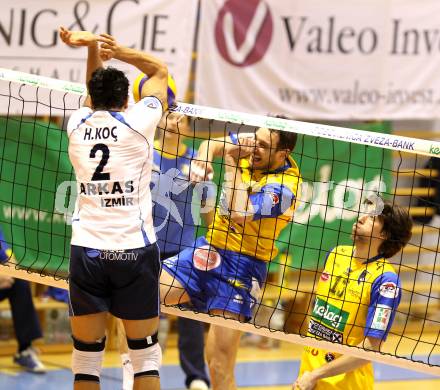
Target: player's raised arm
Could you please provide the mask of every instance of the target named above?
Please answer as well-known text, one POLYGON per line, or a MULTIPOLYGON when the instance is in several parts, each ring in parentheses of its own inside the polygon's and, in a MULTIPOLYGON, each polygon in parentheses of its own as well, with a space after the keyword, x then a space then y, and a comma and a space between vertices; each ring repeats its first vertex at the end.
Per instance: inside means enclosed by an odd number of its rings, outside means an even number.
POLYGON ((108 34, 101 34, 101 38, 103 41, 100 51, 101 58, 105 59, 114 58, 132 65, 148 76, 148 80, 143 86, 141 92, 141 98, 149 96, 155 96, 162 102, 163 111, 166 111, 168 107, 167 100, 168 76, 168 69, 165 63, 155 57, 140 51, 122 46, 118 44, 114 37, 108 34))
POLYGON ((239 138, 234 135, 230 136, 232 143, 225 147, 225 171, 223 189, 224 193, 224 204, 229 210, 231 220, 237 223, 243 224, 247 218, 253 218, 254 212, 254 207, 249 197, 248 187, 244 182, 239 162, 243 158, 248 157, 255 150, 255 136, 251 137, 245 137, 239 138))
MULTIPOLYGON (((99 68, 103 68, 103 62, 99 54, 99 42, 103 39, 98 35, 96 35, 88 31, 72 31, 67 29, 63 27, 60 27, 59 32, 61 40, 68 45, 77 47, 82 46, 86 46, 88 49, 87 65, 86 78, 87 85, 94 71, 99 68)), ((88 95, 83 105, 90 107, 90 98, 88 95)))

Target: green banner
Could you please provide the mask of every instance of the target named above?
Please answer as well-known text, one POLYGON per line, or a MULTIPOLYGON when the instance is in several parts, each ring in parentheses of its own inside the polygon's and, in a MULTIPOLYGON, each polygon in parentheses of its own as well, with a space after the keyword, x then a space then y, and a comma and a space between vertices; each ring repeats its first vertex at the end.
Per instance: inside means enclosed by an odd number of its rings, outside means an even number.
POLYGON ((9 117, 0 119, 0 224, 6 239, 11 246, 21 267, 58 276, 66 276, 68 268, 70 227, 65 221, 64 215, 55 211, 56 190, 62 182, 75 180, 67 152, 67 136, 65 132, 53 124, 30 119, 9 117))
MULTIPOLYGON (((353 223, 357 219, 361 201, 371 192, 392 193, 392 151, 382 148, 307 136, 300 136, 293 156, 299 166, 304 183, 301 201, 295 213, 294 223, 283 230, 277 242, 280 253, 271 267, 277 268, 278 264, 287 264, 293 269, 306 269, 313 270, 320 269, 323 265, 327 252, 336 246, 351 244, 351 231, 353 223)), ((391 124, 381 122, 355 126, 359 129, 390 134, 391 124)))

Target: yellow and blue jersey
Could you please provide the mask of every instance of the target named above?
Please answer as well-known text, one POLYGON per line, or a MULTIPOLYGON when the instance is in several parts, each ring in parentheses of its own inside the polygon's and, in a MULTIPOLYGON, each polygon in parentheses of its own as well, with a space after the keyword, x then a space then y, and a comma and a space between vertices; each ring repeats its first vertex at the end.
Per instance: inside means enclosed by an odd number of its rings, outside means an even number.
POLYGON ((12 255, 12 251, 8 245, 3 235, 3 233, 1 229, 0 230, 0 263, 4 263, 8 261, 11 257, 12 255))
POLYGON ((161 151, 157 142, 155 142, 153 159, 154 163, 151 184, 152 197, 154 202, 153 213, 154 224, 160 250, 164 253, 173 253, 185 249, 185 247, 191 246, 194 240, 195 230, 195 224, 193 220, 191 208, 192 208, 193 187, 189 181, 189 172, 191 160, 194 158, 195 153, 193 149, 185 145, 178 155, 169 154, 161 151))
MULTIPOLYGON (((308 327, 308 336, 332 342, 355 346, 361 343, 366 336, 385 340, 391 328, 397 308, 401 298, 401 287, 399 278, 391 264, 381 256, 377 256, 366 261, 362 261, 353 257, 354 246, 338 246, 329 253, 317 287, 316 297, 308 327)), ((373 389, 373 383, 374 377, 372 364, 368 363, 358 369, 339 375, 319 380, 315 389, 319 390, 342 389, 348 390, 363 389, 373 389)), ((307 347, 303 354, 301 362, 300 375, 306 371, 311 371, 328 363, 341 355, 330 351, 307 347)))
POLYGON ((214 220, 208 230, 206 238, 209 243, 220 249, 231 251, 265 261, 271 261, 277 254, 277 249, 274 242, 278 237, 283 228, 291 222, 295 208, 301 181, 300 173, 296 162, 289 156, 284 166, 272 171, 251 171, 248 159, 241 159, 239 167, 241 171, 243 180, 248 189, 249 199, 255 211, 252 218, 247 220, 242 224, 230 220, 228 210, 222 209, 222 197, 216 212, 214 220))

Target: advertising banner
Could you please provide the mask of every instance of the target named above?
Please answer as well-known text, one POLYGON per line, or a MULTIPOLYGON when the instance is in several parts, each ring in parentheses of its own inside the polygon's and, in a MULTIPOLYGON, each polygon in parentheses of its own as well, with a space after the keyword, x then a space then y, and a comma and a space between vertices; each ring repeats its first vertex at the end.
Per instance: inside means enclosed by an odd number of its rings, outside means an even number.
POLYGON ((426 119, 440 117, 440 32, 437 16, 440 12, 440 2, 432 0, 423 1, 423 8, 417 0, 374 0, 359 2, 344 0, 330 3, 324 0, 213 0, 202 2, 199 34, 196 79, 196 104, 261 114, 281 113, 300 119, 320 120, 359 119, 426 119))
MULTIPOLYGON (((87 30, 97 33, 108 33, 114 36, 120 44, 137 49, 158 57, 168 64, 170 73, 174 76, 177 86, 177 97, 180 101, 185 95, 188 84, 197 12, 197 0, 71 0, 48 0, 43 3, 31 0, 17 0, 4 5, 0 17, 0 67, 81 83, 85 82, 87 52, 85 48, 72 48, 67 46, 59 39, 57 31, 60 25, 72 30, 87 30)), ((132 66, 113 60, 108 63, 125 71, 132 82, 139 72, 132 66)))

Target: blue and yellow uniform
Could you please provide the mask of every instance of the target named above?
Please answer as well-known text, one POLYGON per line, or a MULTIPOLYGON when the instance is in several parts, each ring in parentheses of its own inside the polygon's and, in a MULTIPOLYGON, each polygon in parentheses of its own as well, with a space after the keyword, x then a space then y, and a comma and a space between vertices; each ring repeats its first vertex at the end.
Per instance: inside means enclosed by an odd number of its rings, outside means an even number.
POLYGON ((251 309, 255 301, 255 291, 265 281, 267 270, 267 262, 274 258, 277 252, 274 242, 278 237, 282 229, 288 225, 292 219, 301 180, 299 170, 294 160, 289 157, 283 166, 276 170, 264 172, 260 171, 251 171, 247 159, 240 160, 240 167, 243 181, 247 188, 255 213, 242 224, 230 220, 230 212, 226 209, 223 194, 220 199, 214 220, 208 230, 206 237, 199 237, 193 245, 179 254, 164 261, 164 269, 181 283, 190 297, 192 303, 198 311, 205 312, 216 309, 223 310, 241 315, 246 319, 251 319, 251 309))
POLYGON ((154 223, 157 240, 161 253, 169 254, 170 253, 174 254, 188 247, 192 247, 194 241, 195 227, 191 211, 193 192, 193 188, 189 180, 189 172, 191 160, 194 158, 194 150, 183 144, 183 149, 179 149, 179 155, 173 155, 161 151, 159 145, 156 140, 155 145, 153 159, 154 163, 151 182, 152 198, 154 203, 153 212, 154 223))
MULTIPOLYGON (((362 343, 365 337, 371 337, 385 340, 394 320, 395 313, 401 298, 401 288, 398 276, 390 263, 380 255, 362 262, 353 256, 354 246, 337 246, 329 254, 317 288, 315 301, 308 329, 308 336, 333 342, 355 346, 362 343)), ((317 381, 316 390, 331 390, 342 389, 346 390, 373 389, 373 383, 374 377, 372 364, 368 363, 355 370, 317 381)), ((311 371, 328 363, 341 355, 328 351, 307 347, 303 354, 301 362, 300 375, 306 371, 311 371)))
POLYGON ((240 159, 240 167, 243 181, 250 192, 249 198, 255 210, 252 220, 248 220, 242 225, 230 220, 228 210, 224 209, 221 201, 214 221, 207 232, 207 241, 217 248, 240 253, 264 261, 270 261, 276 256, 278 252, 274 242, 282 230, 292 219, 295 206, 295 201, 301 181, 299 170, 294 160, 289 156, 284 166, 273 171, 255 171, 251 173, 248 159, 240 159))

